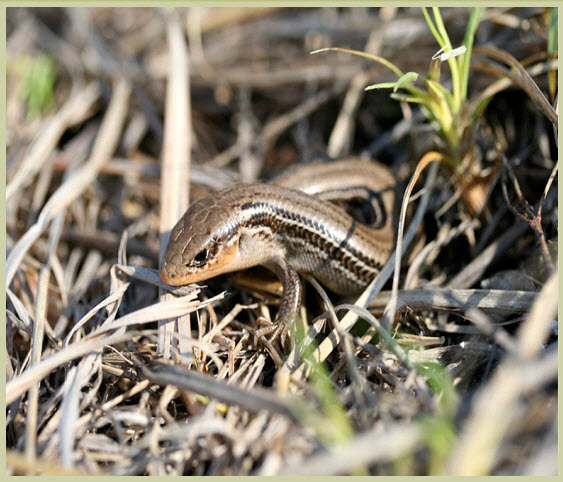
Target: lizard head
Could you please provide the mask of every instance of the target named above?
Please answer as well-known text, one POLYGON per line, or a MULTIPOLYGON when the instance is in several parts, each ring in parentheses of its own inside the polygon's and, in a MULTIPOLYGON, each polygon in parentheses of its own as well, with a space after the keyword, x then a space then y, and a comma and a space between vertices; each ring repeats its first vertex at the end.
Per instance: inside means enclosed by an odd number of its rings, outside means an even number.
POLYGON ((193 203, 172 230, 166 250, 160 263, 160 278, 165 283, 178 286, 210 279, 218 275, 236 270, 239 251, 239 239, 236 233, 236 226, 230 218, 227 206, 220 203, 213 197, 206 197, 197 200, 193 203))

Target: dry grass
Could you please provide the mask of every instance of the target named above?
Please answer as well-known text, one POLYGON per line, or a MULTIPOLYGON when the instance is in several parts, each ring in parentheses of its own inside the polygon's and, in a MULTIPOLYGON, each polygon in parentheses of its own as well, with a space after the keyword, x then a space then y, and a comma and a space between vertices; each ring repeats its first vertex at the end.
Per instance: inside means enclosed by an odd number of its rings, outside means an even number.
MULTIPOLYGON (((338 300, 309 278, 295 343, 279 369, 252 337, 257 316, 274 317, 280 286, 259 270, 209 281, 206 286, 170 289, 159 280, 155 267, 169 231, 191 199, 238 181, 269 178, 295 162, 327 153, 333 157, 362 154, 387 162, 405 185, 422 155, 433 148, 434 136, 418 111, 389 99, 387 91, 363 92, 366 84, 394 80, 385 69, 355 57, 331 53, 309 56, 311 50, 333 46, 366 50, 391 59, 405 71, 426 72, 436 47, 419 9, 378 8, 64 9, 9 8, 7 12, 7 142, 6 437, 8 474, 223 475, 557 474, 557 151, 552 125, 521 88, 490 76, 501 69, 478 59, 469 86, 470 93, 498 92, 476 130, 477 174, 486 180, 486 209, 474 216, 450 174, 436 163, 429 167, 407 218, 397 297, 391 295, 394 256, 358 300, 338 300), (51 55, 58 67, 53 110, 31 120, 21 93, 23 81, 14 64, 41 51, 51 55)), ((545 9, 487 9, 475 43, 505 49, 523 63, 548 98, 545 9)), ((443 13, 451 39, 462 41, 468 9, 445 9, 443 13)))

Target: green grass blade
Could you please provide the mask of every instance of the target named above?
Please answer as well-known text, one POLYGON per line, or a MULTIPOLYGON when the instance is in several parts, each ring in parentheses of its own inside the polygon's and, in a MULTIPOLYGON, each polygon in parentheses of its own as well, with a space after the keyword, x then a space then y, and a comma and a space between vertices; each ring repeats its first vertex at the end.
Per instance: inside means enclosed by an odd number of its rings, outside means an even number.
POLYGON ((19 91, 26 105, 28 121, 30 121, 41 116, 43 112, 47 112, 55 106, 54 93, 54 88, 57 78, 57 67, 55 62, 52 57, 43 53, 39 53, 36 57, 21 57, 8 62, 8 69, 17 72, 21 79, 19 91))
MULTIPOLYGON (((432 10, 436 24, 435 28, 427 12, 423 7, 423 13, 425 14, 425 18, 431 29, 433 34, 440 46, 446 53, 453 49, 438 7, 432 7, 432 10)), ((461 108, 461 98, 460 75, 457 61, 453 58, 448 59, 448 64, 450 68, 452 80, 452 87, 454 103, 453 104, 453 111, 457 113, 461 108)))
POLYGON ((401 93, 393 93, 389 95, 393 99, 399 101, 405 101, 410 103, 425 104, 425 100, 418 97, 407 94, 401 93))
POLYGON ((443 40, 443 44, 440 44, 441 48, 448 44, 451 46, 445 50, 447 51, 452 48, 450 40, 446 30, 438 7, 431 7, 434 15, 434 21, 435 19, 437 29, 440 35, 443 40))
POLYGON ((397 80, 393 90, 395 92, 404 85, 409 84, 413 82, 417 79, 419 74, 411 71, 405 74, 397 80))
POLYGON ((425 82, 430 90, 437 92, 437 97, 442 101, 445 99, 449 107, 453 112, 455 103, 452 93, 447 90, 442 84, 431 79, 425 79, 425 82))
POLYGON ((548 53, 553 54, 558 48, 558 38, 557 34, 558 16, 558 9, 555 7, 550 7, 549 10, 550 22, 548 34, 548 43, 547 50, 548 48, 548 53))
POLYGON ((477 121, 488 105, 492 99, 493 95, 490 96, 483 99, 479 102, 474 110, 471 114, 471 124, 473 128, 476 125, 477 121))
POLYGON ((468 79, 471 56, 471 51, 473 46, 475 33, 480 22, 480 18, 484 10, 484 7, 474 7, 471 12, 464 40, 464 44, 467 50, 465 54, 459 57, 459 62, 461 65, 461 91, 460 95, 462 104, 467 99, 467 91, 468 79))
POLYGON ((330 47, 317 50, 310 52, 310 54, 315 54, 320 52, 329 51, 337 51, 344 52, 363 57, 372 60, 381 64, 385 66, 395 73, 399 77, 403 76, 403 72, 396 66, 391 62, 384 58, 364 52, 350 49, 335 47, 330 47))
POLYGON ((373 84, 365 87, 364 90, 365 91, 390 88, 395 88, 396 84, 396 82, 382 82, 384 83, 373 84))
POLYGON ((422 7, 423 14, 428 25, 431 31, 438 44, 442 47, 446 44, 436 28, 433 21, 432 21, 426 7, 422 7))

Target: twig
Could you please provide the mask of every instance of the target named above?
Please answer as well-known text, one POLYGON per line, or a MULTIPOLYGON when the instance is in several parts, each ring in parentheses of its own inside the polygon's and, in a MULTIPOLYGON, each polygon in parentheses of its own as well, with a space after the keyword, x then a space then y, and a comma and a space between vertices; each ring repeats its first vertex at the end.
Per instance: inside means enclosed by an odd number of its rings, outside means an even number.
MULTIPOLYGON (((541 214, 538 207, 538 214, 534 213, 534 210, 523 196, 517 179, 510 165, 504 156, 502 156, 503 162, 505 169, 503 172, 502 192, 508 207, 513 214, 523 220, 535 233, 540 243, 543 255, 550 268, 553 269, 553 262, 551 258, 541 223, 541 214), (506 171, 509 174, 519 201, 519 206, 517 207, 512 204, 509 199, 506 187, 506 171)), ((542 204, 548 191, 544 190, 542 197, 542 204)), ((551 181, 548 180, 548 186, 545 187, 551 186, 551 181)), ((552 175, 556 172, 555 168, 552 175)))
POLYGON ((266 410, 284 415, 295 421, 295 417, 285 402, 273 394, 262 389, 255 388, 248 391, 214 379, 193 370, 187 370, 180 366, 160 364, 152 370, 146 367, 141 367, 144 376, 154 383, 162 385, 172 385, 184 390, 191 391, 221 400, 229 404, 235 404, 252 411, 266 410))
POLYGON ((555 176, 557 174, 558 170, 558 161, 557 161, 553 169, 544 189, 544 191, 540 200, 539 205, 537 211, 537 216, 541 221, 543 206, 546 198, 548 194, 555 176))
MULTIPOLYGON (((398 296, 397 311, 404 307, 419 311, 428 310, 450 311, 463 312, 473 308, 489 311, 497 311, 505 314, 510 313, 523 313, 529 310, 537 297, 537 293, 533 291, 477 289, 424 288, 426 289, 399 290, 398 296)), ((387 290, 386 292, 380 292, 371 304, 370 308, 379 308, 388 304, 392 294, 387 290)))

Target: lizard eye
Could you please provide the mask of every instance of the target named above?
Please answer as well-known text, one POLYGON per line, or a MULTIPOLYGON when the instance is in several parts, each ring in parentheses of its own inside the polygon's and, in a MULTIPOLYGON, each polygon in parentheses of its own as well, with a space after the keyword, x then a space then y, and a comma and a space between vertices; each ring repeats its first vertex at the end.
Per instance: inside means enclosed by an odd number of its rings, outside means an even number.
POLYGON ((197 267, 202 266, 206 262, 208 255, 208 250, 209 249, 205 248, 199 252, 194 258, 192 264, 192 265, 197 267))

